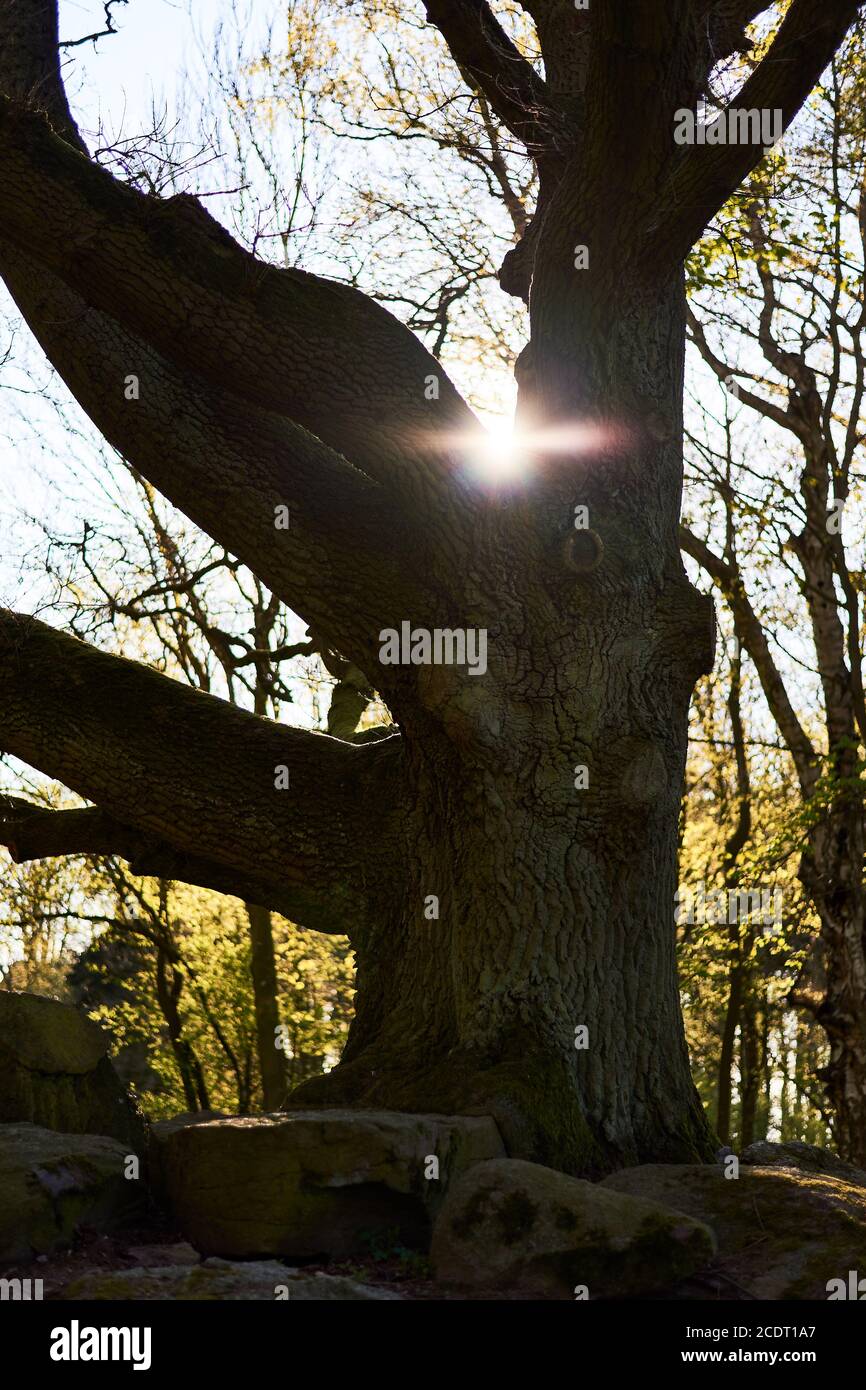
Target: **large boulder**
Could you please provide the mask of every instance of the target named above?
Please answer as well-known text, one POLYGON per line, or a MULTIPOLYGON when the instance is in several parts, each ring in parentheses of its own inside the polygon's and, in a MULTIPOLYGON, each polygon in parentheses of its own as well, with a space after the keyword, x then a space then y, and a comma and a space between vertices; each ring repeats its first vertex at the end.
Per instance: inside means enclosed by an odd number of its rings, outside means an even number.
POLYGON ((503 1159, 476 1165, 451 1187, 434 1229, 431 1253, 436 1278, 458 1288, 481 1288, 529 1297, 554 1299, 634 1297, 670 1284, 706 1264, 715 1251, 712 1233, 701 1222, 639 1197, 626 1197, 590 1183, 523 1160, 503 1159))
MULTIPOLYGON (((724 1169, 713 1165, 646 1165, 621 1171, 605 1179, 601 1186, 616 1193, 647 1199, 674 1209, 712 1227, 718 1240, 718 1253, 709 1281, 717 1296, 733 1298, 782 1299, 826 1299, 829 1280, 847 1277, 851 1269, 866 1273, 866 1190, 839 1177, 784 1168, 740 1167, 738 1178, 725 1178, 724 1169)), ((709 1296, 705 1288, 702 1294, 682 1290, 680 1296, 709 1296)))
POLYGON ((76 1009, 54 1000, 31 994, 0 991, 0 1124, 30 1123, 67 1134, 99 1134, 113 1137, 127 1145, 127 1150, 143 1156, 147 1132, 143 1120, 108 1059, 109 1040, 103 1030, 76 1009))
POLYGON ((495 1121, 487 1117, 459 1118, 391 1112, 332 1110, 217 1120, 155 1129, 161 1179, 175 1226, 204 1254, 249 1258, 261 1255, 330 1259, 401 1246, 426 1249, 432 1218, 450 1181, 472 1164, 504 1153, 495 1121))
POLYGON ((163 1161, 168 1149, 168 1140, 176 1133, 193 1125, 209 1123, 214 1120, 231 1118, 222 1112, 209 1110, 194 1112, 184 1112, 170 1118, 153 1122, 149 1127, 148 1140, 148 1180, 151 1193, 157 1205, 166 1208, 169 1204, 167 1182, 163 1161))
POLYGON ((0 1125, 0 1264, 24 1261, 67 1247, 79 1230, 114 1231, 140 1219, 145 1206, 144 1183, 124 1176, 128 1146, 105 1136, 68 1135, 26 1124, 0 1125))
POLYGON ((64 1300, 199 1301, 222 1300, 239 1301, 347 1301, 400 1300, 402 1296, 388 1290, 367 1285, 347 1277, 324 1274, 307 1274, 274 1262, 234 1263, 211 1257, 195 1267, 134 1268, 120 1271, 95 1271, 79 1277, 64 1288, 61 1295, 64 1300))
POLYGON ((779 1143, 764 1140, 751 1143, 739 1156, 740 1162, 748 1166, 793 1168, 804 1172, 824 1174, 839 1177, 857 1186, 866 1187, 866 1171, 856 1167, 824 1148, 798 1141, 791 1141, 779 1143))

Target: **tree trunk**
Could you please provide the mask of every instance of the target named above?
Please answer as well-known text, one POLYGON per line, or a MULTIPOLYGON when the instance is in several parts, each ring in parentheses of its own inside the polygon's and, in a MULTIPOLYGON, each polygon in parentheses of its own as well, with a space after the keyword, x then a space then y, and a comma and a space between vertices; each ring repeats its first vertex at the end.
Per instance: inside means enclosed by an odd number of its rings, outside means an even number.
POLYGON ((731 1128, 732 1072, 735 1050, 736 1033, 739 1022, 742 999, 742 962, 735 957, 730 969, 728 998, 725 1013, 719 1057, 717 1092, 716 1130, 723 1146, 730 1144, 731 1128))
POLYGON ((278 1111, 286 1101, 287 1083, 284 1051, 278 1047, 277 1029, 280 1023, 277 1002, 277 981, 271 915, 267 909, 256 905, 246 904, 251 948, 251 966, 254 1000, 257 1050, 261 1081, 263 1107, 265 1111, 278 1111))
POLYGON ((168 1029, 169 1039, 176 1061, 188 1111, 209 1110, 209 1100, 202 1068, 192 1044, 183 1038, 183 1023, 178 1006, 178 1001, 183 988, 183 976, 175 966, 171 965, 171 983, 168 978, 169 964, 168 953, 161 947, 157 947, 156 986, 157 999, 168 1029))
POLYGON ((739 1145, 741 1149, 753 1143, 756 1137, 757 1102, 760 1090, 761 1076, 757 1002, 754 991, 749 991, 744 1001, 741 1013, 740 1064, 741 1114, 739 1145))
POLYGON ((826 980, 825 994, 814 1015, 826 1032, 830 1048, 829 1062, 818 1072, 826 1087, 828 1100, 834 1116, 834 1135, 841 1157, 860 1166, 866 1164, 866 921, 862 877, 864 846, 862 806, 855 794, 848 796, 843 789, 840 799, 810 836, 810 848, 801 861, 800 878, 820 917, 826 980))
MULTIPOLYGON (((716 1126, 721 1142, 726 1145, 730 1142, 731 1118, 732 1077, 736 1030, 738 1026, 744 990, 744 978, 748 972, 754 936, 748 931, 742 941, 739 921, 728 926, 730 948, 729 991, 721 1042, 718 1073, 716 1126)), ((724 865, 724 883, 727 891, 737 886, 737 861, 751 834, 750 776, 741 706, 742 651, 739 643, 731 665, 731 681, 727 702, 734 744, 737 782, 737 819, 725 846, 724 865)))
MULTIPOLYGON (((425 714, 397 709, 409 759, 404 851, 409 887, 401 907, 359 946, 357 1014, 343 1059, 333 1073, 302 1085, 292 1103, 341 1100, 411 1109, 493 1112, 512 1152, 573 1171, 594 1172, 644 1160, 703 1161, 715 1147, 689 1072, 676 980, 674 913, 677 823, 685 760, 687 711, 693 680, 711 657, 711 608, 685 581, 676 541, 683 305, 679 276, 675 284, 634 295, 620 333, 590 333, 574 377, 597 376, 593 413, 611 443, 569 458, 568 480, 556 484, 557 457, 539 459, 548 474, 543 498, 525 494, 526 543, 520 548, 492 510, 473 536, 475 554, 466 553, 464 611, 489 632, 489 671, 475 682, 444 666, 424 669, 417 680, 425 714), (644 407, 653 429, 635 417, 636 380, 656 394, 644 407), (573 525, 576 504, 589 506, 590 528, 603 547, 573 525), (627 411, 630 448, 616 443, 627 411), (577 766, 588 768, 588 788, 575 786, 577 766), (646 488, 653 494, 652 513, 636 501, 646 488), (618 499, 627 490, 636 504, 626 512, 618 499), (661 492, 666 492, 667 525, 659 516, 661 492)), ((531 411, 545 367, 536 346, 531 380, 523 379, 531 411)), ((562 419, 564 379, 558 355, 554 382, 562 419)), ((589 409, 576 400, 571 413, 586 417, 589 409)))

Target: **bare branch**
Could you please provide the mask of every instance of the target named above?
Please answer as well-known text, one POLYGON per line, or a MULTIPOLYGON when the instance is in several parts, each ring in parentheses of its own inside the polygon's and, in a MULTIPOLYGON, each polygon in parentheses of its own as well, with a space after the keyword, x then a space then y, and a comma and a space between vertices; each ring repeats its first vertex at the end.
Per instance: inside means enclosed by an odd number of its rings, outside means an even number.
POLYGON ((726 599, 734 619, 738 637, 752 659, 769 706, 793 759, 801 786, 808 797, 818 777, 817 753, 797 717, 781 675, 773 659, 765 631, 746 593, 739 571, 715 554, 706 543, 696 536, 686 526, 680 526, 680 547, 697 562, 714 582, 726 599))
POLYGON ((561 113, 556 111, 545 83, 507 35, 484 0, 424 0, 429 21, 441 32, 457 65, 480 90, 499 119, 526 147, 528 152, 543 163, 563 141, 565 122, 561 113))
POLYGON ((114 7, 119 4, 127 5, 128 0, 106 0, 103 6, 106 28, 93 32, 73 40, 60 41, 59 48, 66 49, 81 46, 88 43, 93 43, 95 48, 96 43, 100 38, 113 35, 118 32, 115 27, 115 19, 111 12, 114 7))

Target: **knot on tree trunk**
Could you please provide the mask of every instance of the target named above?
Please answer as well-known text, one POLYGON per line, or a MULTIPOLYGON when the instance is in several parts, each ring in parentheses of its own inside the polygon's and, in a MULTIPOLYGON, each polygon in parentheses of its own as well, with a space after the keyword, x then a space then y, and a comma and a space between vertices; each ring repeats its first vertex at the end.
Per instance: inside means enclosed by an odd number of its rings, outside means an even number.
POLYGON ((715 605, 711 595, 697 590, 683 573, 668 580, 659 602, 657 612, 659 634, 656 650, 656 659, 693 685, 698 678, 712 671, 716 652, 716 634, 715 605))

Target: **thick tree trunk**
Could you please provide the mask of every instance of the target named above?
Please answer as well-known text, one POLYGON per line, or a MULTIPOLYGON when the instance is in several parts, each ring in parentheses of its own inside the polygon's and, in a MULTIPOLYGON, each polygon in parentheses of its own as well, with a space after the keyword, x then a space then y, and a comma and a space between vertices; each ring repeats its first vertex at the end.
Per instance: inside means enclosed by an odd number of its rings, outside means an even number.
POLYGON ((407 744, 410 813, 404 825, 408 888, 401 912, 359 944, 358 1010, 344 1058, 333 1073, 301 1086, 292 1103, 340 1099, 414 1109, 493 1112, 512 1152, 573 1171, 592 1172, 644 1160, 706 1160, 715 1147, 689 1072, 676 980, 674 906, 677 879, 676 836, 685 757, 687 708, 693 681, 711 658, 712 611, 685 580, 677 548, 682 297, 680 283, 644 296, 623 333, 589 338, 591 370, 611 372, 595 399, 610 422, 610 443, 587 456, 569 457, 567 484, 556 484, 557 456, 539 460, 548 474, 542 502, 527 492, 524 550, 491 512, 465 560, 464 612, 488 632, 488 673, 473 679, 444 666, 422 669, 417 682, 425 713, 396 710, 407 744), (574 506, 585 505, 604 550, 580 548, 588 533, 574 530, 574 506), (634 379, 665 399, 645 402, 656 436, 635 416, 634 379), (653 496, 625 511, 621 494, 645 489, 653 496), (578 765, 588 769, 588 788, 575 786, 578 765), (623 450, 613 430, 631 431, 623 450))

